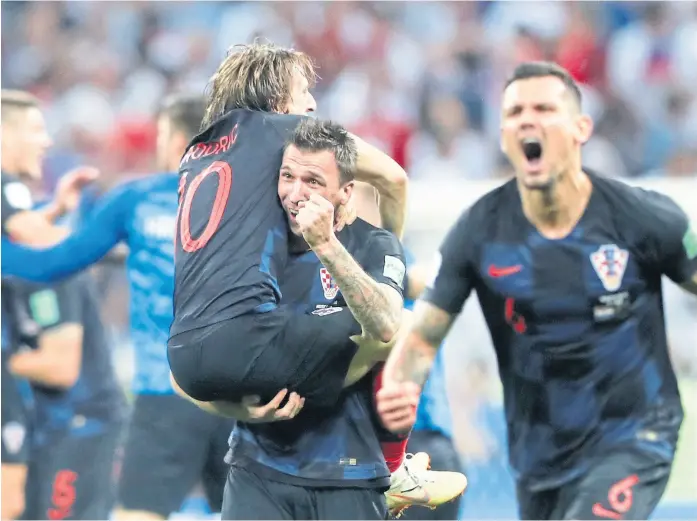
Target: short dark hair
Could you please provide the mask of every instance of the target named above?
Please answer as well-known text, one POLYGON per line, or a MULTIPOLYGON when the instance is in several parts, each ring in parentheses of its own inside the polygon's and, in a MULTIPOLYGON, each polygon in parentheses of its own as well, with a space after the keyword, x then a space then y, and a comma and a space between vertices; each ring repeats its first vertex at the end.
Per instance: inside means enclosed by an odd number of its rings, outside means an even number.
POLYGON ((357 160, 357 147, 354 139, 344 127, 331 121, 324 121, 308 117, 297 126, 286 145, 292 145, 301 150, 314 152, 329 151, 333 153, 339 170, 341 185, 354 180, 357 160))
POLYGON ((555 77, 561 80, 577 104, 580 109, 582 105, 582 96, 580 88, 568 71, 556 63, 544 61, 537 61, 533 62, 525 62, 517 66, 506 82, 504 90, 513 83, 520 80, 543 77, 555 77))
POLYGON ((175 94, 167 97, 162 103, 158 112, 158 117, 165 116, 170 120, 172 126, 184 133, 190 138, 192 138, 199 133, 206 108, 206 102, 205 97, 201 95, 185 94, 175 94))
POLYGON ((39 108, 39 100, 33 95, 24 91, 16 90, 2 89, 0 96, 0 110, 2 114, 2 120, 6 121, 8 116, 18 110, 25 110, 31 108, 39 108))

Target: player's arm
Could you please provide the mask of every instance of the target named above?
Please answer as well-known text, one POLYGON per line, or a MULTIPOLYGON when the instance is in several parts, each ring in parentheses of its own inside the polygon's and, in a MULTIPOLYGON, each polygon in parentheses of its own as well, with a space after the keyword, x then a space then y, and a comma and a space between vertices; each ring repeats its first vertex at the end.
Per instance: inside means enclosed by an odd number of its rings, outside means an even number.
POLYGON ((127 216, 132 209, 135 199, 133 191, 127 185, 114 190, 101 201, 90 219, 81 227, 60 243, 47 249, 36 249, 20 246, 2 238, 2 271, 4 275, 11 275, 41 283, 49 283, 79 272, 100 259, 110 251, 116 244, 127 236, 126 227, 127 216))
POLYGON ((395 236, 387 232, 379 231, 372 238, 367 247, 371 253, 371 259, 366 264, 365 269, 359 265, 333 233, 328 242, 313 250, 336 282, 349 308, 366 335, 386 343, 394 338, 400 325, 403 306, 402 287, 406 269, 402 248, 395 236))
POLYGON ((28 307, 31 319, 41 327, 37 348, 16 353, 10 358, 9 367, 13 374, 44 386, 66 389, 72 387, 78 380, 81 368, 84 331, 82 321, 82 293, 79 280, 73 279, 59 285, 37 289, 28 295, 28 307))
POLYGON ((460 312, 472 289, 474 272, 470 259, 473 257, 472 244, 467 224, 470 213, 466 211, 450 231, 440 249, 437 275, 423 297, 416 302, 414 309, 413 323, 404 341, 399 342, 389 355, 384 374, 384 382, 410 382, 421 388, 425 383, 437 352, 449 331, 455 318, 460 312))
POLYGON ((375 187, 379 195, 379 203, 382 227, 389 230, 399 238, 403 236, 407 213, 406 206, 408 186, 408 176, 402 167, 389 156, 371 144, 352 134, 357 147, 358 158, 355 176, 357 181, 365 182, 375 187))
POLYGON ((697 229, 691 225, 686 214, 672 199, 657 193, 649 193, 649 207, 652 214, 647 220, 651 225, 649 252, 661 272, 690 293, 697 295, 697 229))
POLYGON ((290 393, 286 404, 281 408, 282 403, 288 394, 287 388, 282 390, 268 403, 261 405, 258 397, 254 396, 244 397, 240 403, 222 401, 204 402, 194 399, 183 391, 170 372, 170 381, 176 394, 192 403, 208 413, 248 423, 266 423, 291 419, 295 417, 303 407, 305 400, 296 393, 290 393))

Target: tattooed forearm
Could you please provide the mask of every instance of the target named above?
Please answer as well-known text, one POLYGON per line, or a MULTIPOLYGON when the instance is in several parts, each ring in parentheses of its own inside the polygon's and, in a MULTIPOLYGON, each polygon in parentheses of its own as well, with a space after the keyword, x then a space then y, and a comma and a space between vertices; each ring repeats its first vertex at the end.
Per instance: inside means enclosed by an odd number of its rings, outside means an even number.
POLYGON ((337 240, 333 240, 325 247, 314 250, 319 259, 334 279, 354 316, 367 334, 384 342, 390 341, 398 331, 400 323, 403 304, 398 292, 389 286, 377 282, 361 268, 344 247, 337 240))
POLYGON ((432 305, 425 302, 419 302, 415 308, 414 317, 414 324, 406 339, 392 351, 385 370, 386 377, 398 381, 410 381, 423 386, 427 378, 439 347, 450 329, 453 319, 451 315, 432 305))

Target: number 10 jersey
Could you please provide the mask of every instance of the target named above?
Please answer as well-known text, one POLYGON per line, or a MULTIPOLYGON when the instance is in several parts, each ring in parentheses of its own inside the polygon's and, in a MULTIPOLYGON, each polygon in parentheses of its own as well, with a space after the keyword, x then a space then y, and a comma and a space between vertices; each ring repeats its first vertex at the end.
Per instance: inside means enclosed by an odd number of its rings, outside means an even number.
POLYGON ((277 277, 286 264, 288 224, 277 193, 278 176, 285 143, 290 134, 304 117, 239 109, 234 109, 193 139, 180 163, 179 202, 175 239, 174 319, 170 336, 207 326, 245 314, 269 312, 276 307, 281 297, 277 277))

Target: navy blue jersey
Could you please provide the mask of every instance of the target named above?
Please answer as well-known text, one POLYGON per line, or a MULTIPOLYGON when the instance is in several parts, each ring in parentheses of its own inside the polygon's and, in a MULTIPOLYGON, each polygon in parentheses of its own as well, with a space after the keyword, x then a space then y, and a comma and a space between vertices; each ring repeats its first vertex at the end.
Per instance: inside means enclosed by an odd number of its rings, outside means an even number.
POLYGON ((35 416, 35 429, 39 443, 49 441, 52 436, 63 434, 67 431, 75 435, 88 435, 102 430, 105 425, 120 422, 125 414, 125 398, 115 375, 111 360, 111 354, 99 312, 99 306, 88 275, 83 275, 53 286, 14 282, 13 286, 15 323, 19 336, 20 349, 37 348, 41 335, 66 324, 78 323, 84 327, 80 375, 77 382, 68 390, 52 388, 32 382, 35 416))
POLYGON ((667 459, 672 458, 682 414, 676 378, 668 356, 661 290, 661 276, 665 274, 677 283, 685 282, 697 269, 697 259, 682 246, 689 226, 686 216, 668 197, 591 174, 593 189, 586 211, 573 231, 563 240, 546 240, 524 216, 516 183, 512 181, 484 196, 460 217, 441 246, 441 269, 424 299, 449 313, 458 314, 471 290, 475 288, 494 344, 503 385, 511 464, 522 483, 541 488, 552 486, 583 472, 590 456, 623 444, 642 443, 667 459))
POLYGON ((136 370, 133 382, 134 393, 172 394, 166 351, 166 346, 173 317, 174 265, 174 245, 173 241, 178 201, 177 192, 179 177, 174 173, 162 173, 132 180, 116 187, 99 199, 71 236, 56 246, 43 250, 35 250, 16 245, 3 245, 3 270, 7 273, 38 282, 51 282, 84 269, 101 258, 120 242, 125 242, 129 248, 126 266, 130 292, 130 317, 131 335, 136 357, 136 370))
MULTIPOLYGON (((250 425, 238 423, 231 438, 232 462, 242 465, 251 465, 269 478, 307 486, 346 486, 380 488, 389 486, 389 475, 374 428, 375 416, 372 401, 372 375, 368 375, 358 383, 345 391, 337 405, 329 410, 303 410, 295 419, 276 423, 250 425)), ((346 303, 334 282, 312 251, 292 256, 283 277, 283 302, 295 306, 299 313, 330 312, 332 307, 345 307, 346 303)), ((362 268, 378 282, 387 284, 401 292, 401 280, 395 281, 389 277, 395 258, 404 265, 404 255, 400 244, 396 237, 359 219, 338 234, 339 240, 362 268)))
POLYGON ((277 194, 278 176, 286 139, 304 117, 235 109, 193 139, 180 164, 180 204, 175 245, 174 321, 171 330, 172 335, 204 327, 245 314, 271 311, 281 299, 277 278, 284 268, 287 258, 287 222, 277 194))

